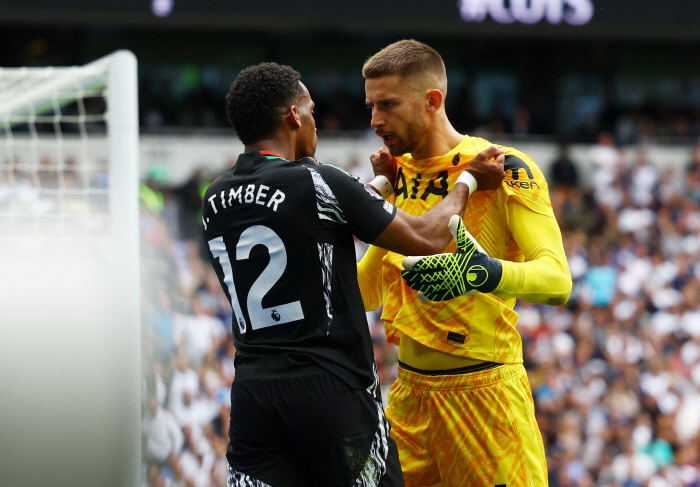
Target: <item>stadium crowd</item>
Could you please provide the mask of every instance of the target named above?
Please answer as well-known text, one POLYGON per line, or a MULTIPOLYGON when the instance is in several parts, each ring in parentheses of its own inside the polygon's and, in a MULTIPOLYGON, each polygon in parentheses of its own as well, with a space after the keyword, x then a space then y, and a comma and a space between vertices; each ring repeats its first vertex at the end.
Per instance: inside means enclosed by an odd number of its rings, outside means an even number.
MULTIPOLYGON (((153 80, 145 79, 141 83, 138 97, 142 100, 140 117, 142 129, 153 132, 175 128, 194 127, 203 128, 229 128, 228 122, 220 112, 220 101, 226 93, 228 86, 214 88, 198 81, 189 88, 184 88, 183 83, 157 83, 153 80)), ((601 99, 600 103, 604 106, 596 116, 567 133, 568 137, 580 141, 590 142, 594 140, 599 127, 608 127, 614 131, 617 140, 629 144, 638 143, 646 137, 691 138, 700 136, 700 109, 679 109, 663 103, 648 103, 641 107, 628 107, 618 101, 601 99)), ((459 87, 448 100, 447 111, 458 127, 465 127, 469 133, 482 132, 497 135, 505 134, 518 138, 528 137, 534 134, 555 134, 559 128, 548 107, 535 104, 517 104, 511 109, 502 108, 497 104, 486 114, 477 114, 473 87, 459 87)), ((367 120, 363 94, 351 93, 339 86, 334 89, 328 89, 329 80, 313 73, 306 78, 313 99, 317 102, 318 128, 329 134, 335 134, 345 130, 363 131, 367 129, 367 120)))
MULTIPOLYGON (((570 108, 555 114, 544 98, 535 96, 509 99, 517 90, 515 86, 509 91, 490 91, 496 82, 477 82, 479 72, 473 72, 471 64, 452 73, 451 87, 446 109, 455 126, 470 133, 487 132, 497 135, 507 134, 518 138, 541 134, 564 134, 577 141, 593 142, 601 126, 611 129, 619 142, 626 144, 639 143, 646 137, 692 138, 700 136, 700 113, 697 87, 683 94, 689 100, 682 108, 672 99, 646 92, 644 104, 612 94, 628 92, 629 88, 623 88, 625 76, 620 73, 607 93, 592 94, 569 100, 560 91, 558 103, 570 108), (484 99, 491 100, 491 106, 480 106, 484 99), (572 115, 580 111, 583 121, 572 115)), ((228 129, 229 124, 219 106, 230 86, 223 81, 235 75, 212 67, 203 70, 188 64, 177 77, 174 72, 157 70, 141 73, 139 88, 141 130, 155 132, 187 127, 228 129)), ((316 104, 317 128, 331 134, 349 130, 362 131, 367 130, 367 117, 364 92, 348 89, 347 78, 355 81, 355 86, 361 86, 363 82, 358 71, 331 74, 325 69, 302 69, 303 77, 316 104)), ((537 83, 522 81, 518 90, 529 93, 537 92, 537 83)), ((670 77, 679 86, 683 86, 681 79, 670 77)))
MULTIPOLYGON (((589 160, 573 161, 564 152, 548 174, 552 203, 562 232, 574 286, 568 305, 555 308, 517 302, 518 328, 523 340, 524 356, 536 404, 536 414, 545 444, 552 487, 700 487, 700 145, 693 148, 683 173, 658 169, 643 146, 621 150, 610 134, 602 133, 589 153, 589 160), (581 181, 580 164, 591 164, 592 180, 581 181)), ((141 187, 141 216, 143 293, 143 486, 224 487, 227 475, 226 450, 235 349, 230 329, 231 309, 202 247, 199 225, 199 209, 208 178, 199 171, 181 187, 165 187, 154 173, 141 187)), ((384 392, 396 378, 396 348, 386 342, 378 311, 368 315, 384 392)), ((358 259, 367 247, 357 241, 358 259)))

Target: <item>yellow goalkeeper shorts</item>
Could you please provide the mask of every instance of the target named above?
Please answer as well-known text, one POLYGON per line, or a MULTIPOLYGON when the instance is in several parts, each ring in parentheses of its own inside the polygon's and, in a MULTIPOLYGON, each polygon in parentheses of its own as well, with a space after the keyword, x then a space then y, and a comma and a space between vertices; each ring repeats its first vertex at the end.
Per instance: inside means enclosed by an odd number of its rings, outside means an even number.
POLYGON ((546 461, 542 439, 534 414, 534 404, 525 369, 522 365, 504 364, 488 370, 454 375, 427 375, 399 368, 398 378, 391 387, 388 397, 387 417, 392 425, 391 435, 397 443, 401 465, 407 486, 482 487, 540 487, 548 486, 546 461))

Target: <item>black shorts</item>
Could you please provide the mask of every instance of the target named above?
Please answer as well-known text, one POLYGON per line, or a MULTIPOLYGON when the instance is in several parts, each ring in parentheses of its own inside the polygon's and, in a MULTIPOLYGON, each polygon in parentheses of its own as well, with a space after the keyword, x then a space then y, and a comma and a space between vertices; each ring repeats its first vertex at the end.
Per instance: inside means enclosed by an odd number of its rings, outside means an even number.
POLYGON ((396 445, 389 435, 389 424, 384 414, 378 384, 368 390, 354 390, 329 372, 313 375, 281 379, 250 379, 234 381, 231 394, 232 404, 227 457, 231 468, 228 486, 282 487, 404 486, 396 445))

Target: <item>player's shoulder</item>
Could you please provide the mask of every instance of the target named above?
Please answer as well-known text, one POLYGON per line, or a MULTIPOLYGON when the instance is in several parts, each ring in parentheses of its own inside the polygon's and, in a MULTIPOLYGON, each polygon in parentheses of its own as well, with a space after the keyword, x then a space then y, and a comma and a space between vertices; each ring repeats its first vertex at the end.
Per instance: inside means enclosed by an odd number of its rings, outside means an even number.
POLYGON ((505 159, 504 162, 504 169, 506 174, 505 181, 519 181, 522 183, 530 181, 537 185, 547 184, 544 174, 532 157, 515 148, 501 145, 496 146, 504 150, 505 159))
POLYGON ((499 145, 504 151, 505 157, 504 164, 505 176, 502 186, 503 194, 513 201, 516 201, 538 213, 553 217, 548 185, 545 177, 540 168, 531 157, 516 148, 499 145))
POLYGON ((321 163, 314 158, 306 157, 297 161, 297 163, 309 169, 310 171, 319 173, 322 177, 328 177, 332 179, 344 179, 349 178, 358 182, 359 177, 355 176, 348 171, 341 167, 330 164, 321 163))
POLYGON ((505 168, 507 180, 528 180, 535 181, 539 184, 543 183, 545 179, 541 170, 534 160, 530 156, 515 148, 495 143, 481 137, 476 137, 466 135, 457 147, 458 153, 466 155, 468 160, 480 152, 491 146, 495 146, 504 150, 505 154, 505 168))
POLYGON ((204 193, 204 198, 205 202, 211 195, 218 193, 221 188, 228 186, 233 177, 232 169, 228 169, 223 172, 212 182, 208 186, 204 193))
POLYGON ((465 135, 458 147, 459 152, 467 154, 475 155, 492 145, 498 145, 480 137, 465 135))
POLYGON ((306 168, 310 174, 317 191, 320 189, 327 193, 336 193, 341 192, 354 191, 357 185, 361 185, 358 178, 342 168, 334 165, 320 163, 312 158, 305 158, 297 161, 299 165, 306 168))
POLYGON ((546 182, 544 174, 534 160, 525 154, 515 149, 505 152, 504 169, 506 173, 506 180, 520 181, 527 180, 542 183, 546 182))

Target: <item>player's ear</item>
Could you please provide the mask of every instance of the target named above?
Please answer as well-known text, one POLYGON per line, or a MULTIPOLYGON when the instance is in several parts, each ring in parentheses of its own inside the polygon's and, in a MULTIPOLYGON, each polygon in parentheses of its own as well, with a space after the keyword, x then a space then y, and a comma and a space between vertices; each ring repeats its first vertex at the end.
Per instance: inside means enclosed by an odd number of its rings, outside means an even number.
POLYGON ((444 98, 444 94, 438 89, 430 89, 427 93, 427 97, 428 111, 432 112, 436 112, 443 106, 444 98))
POLYGON ((299 115, 297 105, 292 105, 289 110, 285 118, 287 118, 294 128, 301 128, 301 119, 299 115))

